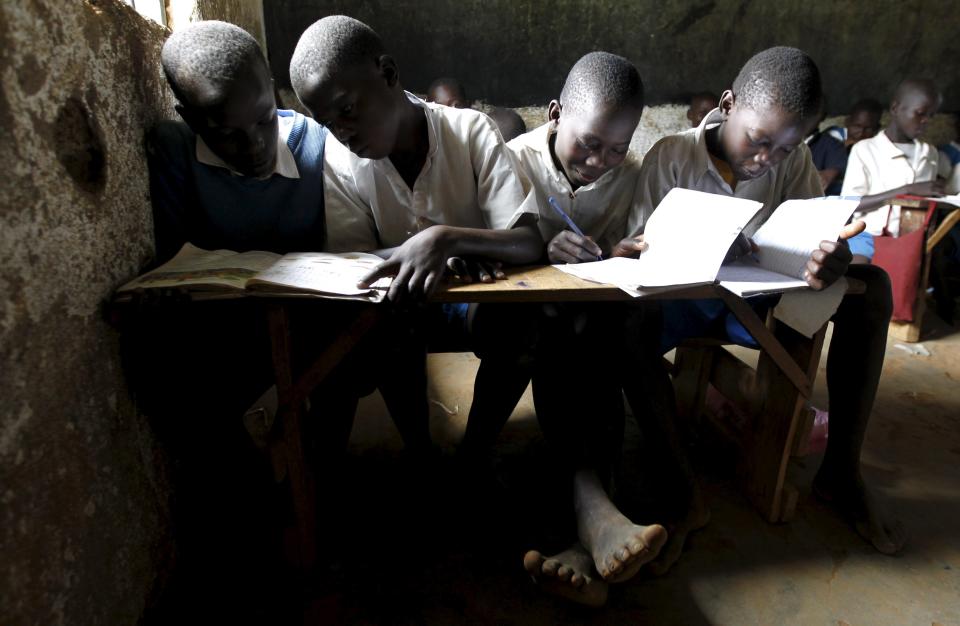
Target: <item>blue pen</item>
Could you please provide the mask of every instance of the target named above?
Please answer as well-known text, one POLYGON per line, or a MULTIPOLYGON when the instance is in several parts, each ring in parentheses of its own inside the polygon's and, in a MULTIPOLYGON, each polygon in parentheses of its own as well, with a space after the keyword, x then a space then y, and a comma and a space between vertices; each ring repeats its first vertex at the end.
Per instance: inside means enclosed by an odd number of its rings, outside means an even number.
MULTIPOLYGON (((561 217, 574 233, 582 237, 586 237, 581 230, 563 210, 553 196, 548 197, 548 202, 557 214, 561 217)), ((602 254, 597 256, 598 261, 603 260, 602 254)))

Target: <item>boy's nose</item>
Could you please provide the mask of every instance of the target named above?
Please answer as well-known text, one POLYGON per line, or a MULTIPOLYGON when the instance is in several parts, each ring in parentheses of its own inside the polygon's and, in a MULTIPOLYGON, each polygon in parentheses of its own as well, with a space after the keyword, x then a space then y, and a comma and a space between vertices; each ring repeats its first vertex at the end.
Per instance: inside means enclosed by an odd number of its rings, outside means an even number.
POLYGON ((599 151, 594 151, 589 154, 585 162, 588 166, 599 169, 604 167, 606 159, 603 154, 599 151))

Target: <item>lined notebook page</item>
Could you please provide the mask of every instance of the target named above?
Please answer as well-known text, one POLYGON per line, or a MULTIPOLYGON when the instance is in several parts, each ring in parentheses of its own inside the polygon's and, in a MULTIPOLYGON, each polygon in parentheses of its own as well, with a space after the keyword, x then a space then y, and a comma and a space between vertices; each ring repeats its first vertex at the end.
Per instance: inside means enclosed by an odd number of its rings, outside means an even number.
POLYGON ((835 240, 845 224, 859 204, 857 200, 827 199, 818 198, 807 200, 790 200, 781 204, 755 234, 753 239, 759 248, 757 255, 760 266, 768 270, 798 279, 802 279, 806 263, 813 251, 825 240, 835 240))

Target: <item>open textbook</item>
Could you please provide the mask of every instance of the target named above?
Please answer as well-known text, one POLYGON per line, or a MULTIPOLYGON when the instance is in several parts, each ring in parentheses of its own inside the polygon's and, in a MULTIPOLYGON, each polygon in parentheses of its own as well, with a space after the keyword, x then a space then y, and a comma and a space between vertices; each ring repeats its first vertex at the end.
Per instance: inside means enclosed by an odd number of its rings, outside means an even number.
POLYGON ((727 252, 739 233, 761 207, 760 202, 677 188, 669 192, 647 221, 643 237, 650 248, 637 259, 616 258, 599 262, 556 266, 560 270, 590 281, 613 284, 634 295, 638 295, 638 290, 676 287, 719 282, 724 287, 741 296, 763 293, 776 293, 808 286, 802 277, 806 262, 822 240, 834 240, 859 203, 855 200, 826 199, 792 200, 782 203, 752 238, 759 248, 756 254, 721 267, 727 252))
POLYGON ((369 289, 359 289, 356 282, 383 261, 375 255, 360 253, 337 254, 308 252, 282 255, 263 251, 254 251, 239 253, 227 250, 204 250, 187 243, 170 261, 122 286, 116 291, 120 295, 140 290, 155 289, 182 289, 187 291, 226 294, 252 293, 297 294, 378 302, 382 300, 391 279, 382 279, 369 289))

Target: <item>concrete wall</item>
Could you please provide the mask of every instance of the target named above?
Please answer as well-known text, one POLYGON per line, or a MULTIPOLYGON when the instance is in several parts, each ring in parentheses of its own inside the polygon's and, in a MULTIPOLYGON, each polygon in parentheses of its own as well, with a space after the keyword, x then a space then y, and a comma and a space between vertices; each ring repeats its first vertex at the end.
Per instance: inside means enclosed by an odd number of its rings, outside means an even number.
POLYGON ((117 334, 103 319, 102 306, 116 285, 134 275, 152 252, 152 231, 143 143, 144 129, 162 117, 173 115, 172 103, 159 70, 159 49, 166 32, 115 0, 22 0, 0 3, 0 151, 4 156, 4 173, 0 181, 0 523, 0 624, 135 624, 168 567, 171 551, 167 520, 169 494, 153 436, 128 397, 119 362, 117 334))
POLYGON ((873 2, 834 2, 803 0, 702 0, 684 1, 560 0, 553 2, 502 0, 272 0, 263 6, 274 74, 280 85, 287 85, 289 59, 298 37, 307 26, 324 15, 344 13, 365 21, 378 31, 400 63, 402 83, 409 88, 423 92, 432 79, 446 74, 462 79, 471 97, 510 106, 538 104, 557 96, 568 68, 584 53, 599 49, 624 54, 640 67, 652 104, 679 100, 691 92, 706 89, 721 91, 730 84, 747 57, 771 45, 793 45, 805 49, 819 62, 832 112, 842 112, 857 98, 871 96, 884 100, 898 80, 911 73, 938 78, 949 108, 960 108, 960 39, 956 35, 956 2, 952 0, 877 0, 873 2))

